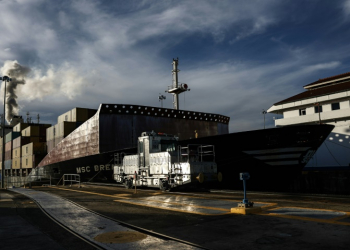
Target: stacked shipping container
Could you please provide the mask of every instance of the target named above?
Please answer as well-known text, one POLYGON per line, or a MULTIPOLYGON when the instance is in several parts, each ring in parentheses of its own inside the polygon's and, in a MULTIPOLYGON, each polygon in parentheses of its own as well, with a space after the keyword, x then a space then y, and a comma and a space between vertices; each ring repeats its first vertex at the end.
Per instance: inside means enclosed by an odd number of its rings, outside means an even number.
MULTIPOLYGON (((18 123, 14 126, 11 132, 5 135, 5 153, 4 157, 5 175, 10 176, 24 176, 30 173, 31 169, 34 167, 46 156, 47 152, 52 150, 55 146, 84 122, 93 116, 98 111, 94 109, 75 108, 57 117, 58 123, 53 126, 46 124, 18 123)), ((0 170, 2 166, 2 139, 0 136, 0 170)))
POLYGON ((79 108, 75 108, 59 116, 57 120, 58 122, 57 124, 51 127, 46 130, 47 150, 49 152, 60 142, 68 135, 81 125, 84 122, 93 116, 98 110, 90 109, 79 108))
MULTIPOLYGON (((5 135, 5 156, 4 161, 5 171, 5 175, 12 176, 25 175, 29 173, 33 166, 33 162, 39 162, 45 156, 47 152, 45 143, 46 139, 46 128, 51 126, 48 124, 32 124, 20 123, 13 127, 13 131, 5 135), (24 166, 23 163, 28 163, 24 166), (23 147, 25 148, 23 152, 23 147), (25 155, 22 153, 25 152, 25 155)), ((1 150, 0 156, 2 161, 2 152, 1 150)), ((1 146, 2 151, 2 145, 1 146)))

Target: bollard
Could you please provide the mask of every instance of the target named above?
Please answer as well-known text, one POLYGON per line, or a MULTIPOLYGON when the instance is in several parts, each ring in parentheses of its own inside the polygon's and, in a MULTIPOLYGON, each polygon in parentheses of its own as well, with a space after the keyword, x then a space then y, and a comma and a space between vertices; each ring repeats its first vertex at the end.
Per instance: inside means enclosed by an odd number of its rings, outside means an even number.
POLYGON ((245 172, 247 173, 240 173, 240 180, 243 180, 244 196, 244 198, 242 202, 238 204, 238 206, 243 207, 253 207, 254 202, 249 202, 246 196, 246 180, 250 179, 250 177, 249 173, 245 172))

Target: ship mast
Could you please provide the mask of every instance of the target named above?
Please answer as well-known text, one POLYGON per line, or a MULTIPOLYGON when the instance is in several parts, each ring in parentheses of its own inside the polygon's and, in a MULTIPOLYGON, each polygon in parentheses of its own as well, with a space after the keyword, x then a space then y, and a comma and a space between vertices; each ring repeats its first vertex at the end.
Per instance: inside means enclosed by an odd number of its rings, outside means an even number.
POLYGON ((183 83, 179 85, 178 78, 178 72, 180 71, 178 68, 178 58, 173 60, 172 64, 173 66, 172 74, 173 78, 172 86, 168 86, 168 90, 166 92, 173 94, 173 107, 174 109, 179 110, 179 96, 177 96, 183 92, 188 91, 189 91, 188 86, 187 84, 183 83))

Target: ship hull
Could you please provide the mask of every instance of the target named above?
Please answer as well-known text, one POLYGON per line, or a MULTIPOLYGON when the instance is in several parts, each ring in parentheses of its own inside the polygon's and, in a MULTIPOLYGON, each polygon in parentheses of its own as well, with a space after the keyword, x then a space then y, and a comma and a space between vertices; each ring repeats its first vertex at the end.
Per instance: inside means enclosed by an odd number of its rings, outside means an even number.
MULTIPOLYGON (((251 178, 248 182, 248 186, 252 189, 257 190, 287 190, 290 184, 301 172, 304 167, 332 130, 334 126, 326 125, 305 125, 303 126, 289 126, 285 127, 226 134, 185 140, 178 142, 183 146, 190 144, 206 144, 215 146, 216 161, 218 166, 218 171, 222 172, 223 176, 223 182, 218 185, 223 188, 230 188, 234 189, 241 188, 242 183, 239 179, 239 173, 249 171, 251 178)), ((136 154, 137 148, 127 148, 78 158, 54 163, 36 169, 33 173, 40 176, 49 176, 56 181, 61 179, 64 174, 80 174, 81 181, 104 182, 113 182, 113 166, 116 153, 136 154)))

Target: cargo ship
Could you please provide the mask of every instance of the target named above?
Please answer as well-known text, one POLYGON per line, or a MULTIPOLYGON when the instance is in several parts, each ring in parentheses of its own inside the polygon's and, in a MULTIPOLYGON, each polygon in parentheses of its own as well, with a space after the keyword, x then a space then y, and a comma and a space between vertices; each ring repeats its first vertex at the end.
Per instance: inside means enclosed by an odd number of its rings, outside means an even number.
MULTIPOLYGON (((85 122, 63 139, 49 152, 32 172, 33 175, 59 180, 63 174, 79 174, 82 181, 107 182, 113 181, 113 165, 118 161, 119 155, 137 154, 137 139, 144 131, 153 131, 176 135, 179 139, 179 145, 184 146, 191 144, 204 144, 213 145, 215 149, 215 159, 219 171, 223 173, 224 185, 231 188, 242 185, 238 179, 239 172, 251 172, 251 178, 256 185, 269 179, 279 177, 273 181, 291 179, 295 175, 300 174, 303 168, 333 129, 333 125, 309 125, 291 126, 234 133, 228 133, 229 118, 222 115, 198 112, 151 107, 147 106, 116 104, 101 104, 96 114, 85 122)), ((270 183, 265 183, 265 186, 270 186, 270 183)))
POLYGON ((75 109, 59 116, 57 125, 47 128, 47 153, 38 164, 34 164, 33 169, 27 179, 32 181, 36 178, 46 178, 58 182, 64 174, 78 174, 81 181, 106 182, 113 182, 113 166, 116 162, 121 160, 120 155, 137 154, 137 138, 144 132, 155 131, 174 135, 178 137, 180 146, 185 146, 189 144, 200 144, 213 145, 215 149, 215 159, 218 169, 223 175, 222 187, 231 188, 241 188, 239 177, 239 172, 249 172, 251 176, 251 187, 263 185, 267 189, 274 188, 276 183, 284 184, 298 174, 310 159, 332 130, 334 126, 330 125, 314 125, 292 126, 235 133, 229 133, 229 124, 230 118, 224 115, 194 111, 180 110, 178 103, 178 95, 188 90, 187 84, 178 84, 178 59, 173 59, 173 85, 169 86, 167 92, 173 94, 174 105, 173 109, 127 104, 101 104, 94 115, 93 110, 75 109), (78 120, 79 113, 85 113, 86 122, 78 120), (76 127, 72 132, 64 129, 71 123, 76 127))

